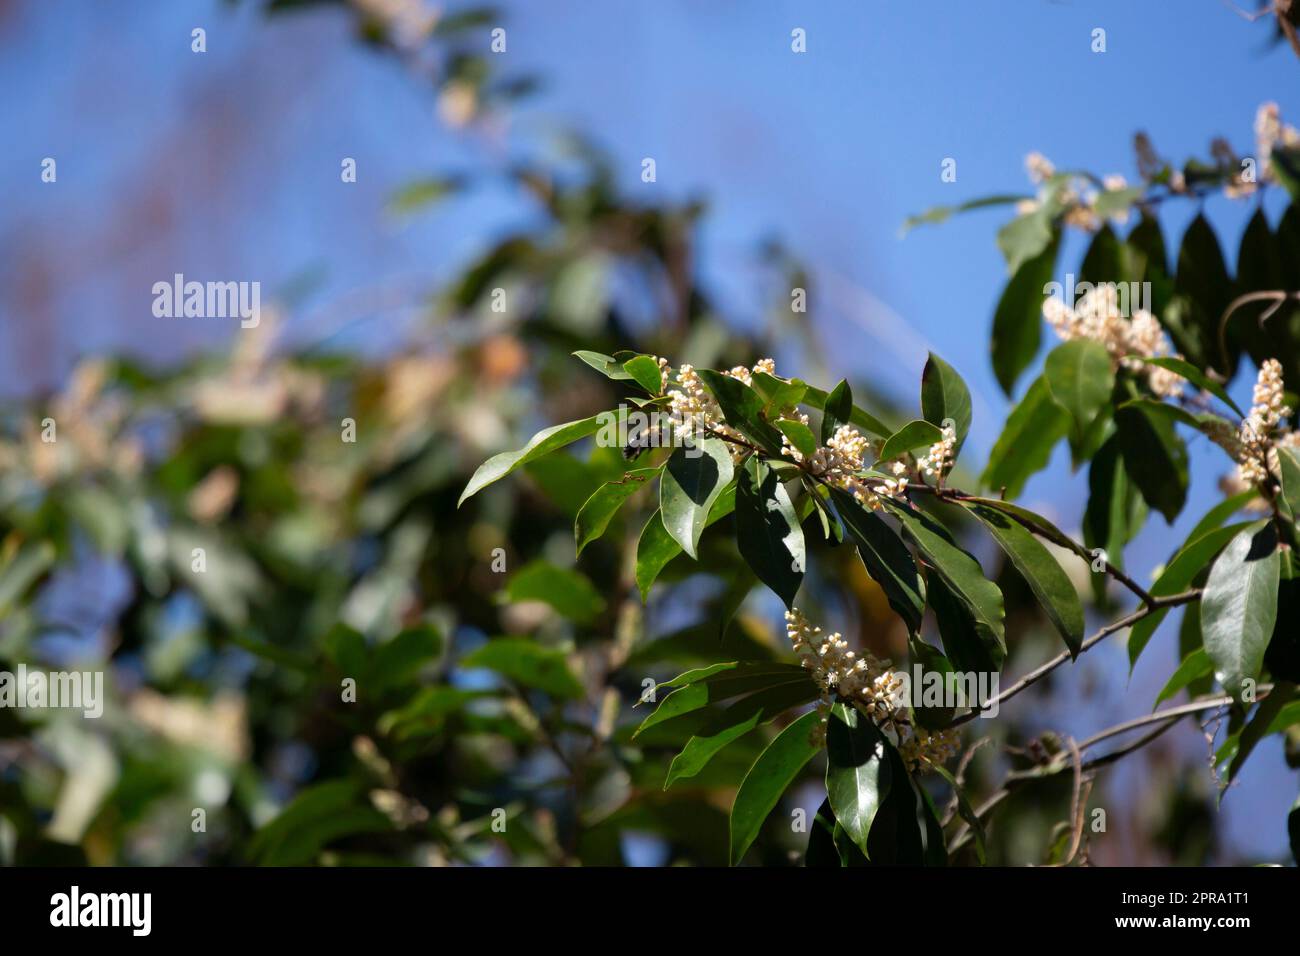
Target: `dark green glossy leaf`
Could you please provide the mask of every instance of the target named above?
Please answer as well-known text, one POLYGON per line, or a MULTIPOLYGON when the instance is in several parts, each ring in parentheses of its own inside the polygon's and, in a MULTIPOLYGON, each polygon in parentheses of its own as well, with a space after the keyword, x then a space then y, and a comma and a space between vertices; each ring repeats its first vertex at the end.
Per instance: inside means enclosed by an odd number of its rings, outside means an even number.
POLYGON ((972 420, 972 405, 970 392, 965 382, 956 370, 936 354, 930 352, 923 372, 921 386, 921 407, 924 418, 931 423, 941 427, 950 419, 953 423, 956 440, 953 454, 954 460, 960 452, 970 428, 972 420))
POLYGON ((800 523, 784 485, 778 480, 776 473, 759 460, 751 458, 737 477, 736 514, 737 542, 740 553, 758 578, 782 599, 787 608, 791 607, 803 580, 806 557, 804 537, 800 523))
POLYGON ((843 378, 826 397, 822 405, 823 415, 821 423, 821 444, 827 443, 839 427, 850 423, 853 409, 851 388, 843 378))
POLYGON ((1186 449, 1182 441, 1175 433, 1171 423, 1140 403, 1134 403, 1118 409, 1115 416, 1119 447, 1127 474, 1137 486, 1148 505, 1163 515, 1168 523, 1172 524, 1184 505, 1189 481, 1186 449))
POLYGON ((703 368, 699 373, 701 379, 714 395, 729 425, 750 441, 771 455, 779 456, 782 448, 781 433, 764 418, 764 401, 756 391, 739 380, 723 373, 703 368))
MULTIPOLYGON (((1168 564, 1148 591, 1154 596, 1169 596, 1187 590, 1198 573, 1205 568, 1231 539, 1251 525, 1240 523, 1223 528, 1211 529, 1185 544, 1168 564)), ((1168 608, 1158 610, 1137 622, 1130 631, 1128 649, 1131 670, 1157 627, 1168 612, 1168 608)))
POLYGON ((1029 585, 1051 622, 1074 656, 1078 654, 1084 635, 1084 618, 1082 605, 1073 584, 1055 559, 1032 533, 1018 521, 990 507, 977 505, 969 509, 997 542, 1029 585))
POLYGON ((1154 706, 1158 706, 1200 678, 1210 675, 1213 671, 1213 664, 1202 646, 1190 652, 1181 662, 1157 696, 1154 706))
POLYGON ((925 589, 912 555, 892 528, 879 517, 863 508, 847 493, 835 488, 830 494, 837 511, 857 545, 859 554, 869 574, 881 587, 894 611, 902 617, 912 634, 920 631, 925 605, 925 589))
POLYGON ((1212 566, 1201 601, 1201 620, 1206 652, 1214 664, 1216 678, 1227 693, 1240 701, 1247 680, 1257 680, 1276 619, 1281 560, 1275 528, 1267 521, 1253 523, 1241 531, 1231 540, 1212 566))
POLYGON ((574 529, 577 553, 581 554, 586 546, 603 535, 613 517, 630 496, 641 490, 661 473, 662 467, 629 470, 620 480, 605 482, 586 500, 576 516, 574 529))
POLYGON ((762 753, 745 776, 736 795, 730 815, 730 862, 733 866, 738 864, 757 836, 763 823, 789 787, 793 785, 805 766, 821 749, 820 743, 813 742, 813 733, 820 721, 819 713, 812 711, 802 716, 784 728, 762 753))
POLYGON ((910 538, 926 561, 970 617, 996 669, 1005 657, 1004 610, 1002 594, 997 585, 987 578, 976 559, 956 545, 948 531, 930 516, 900 504, 890 502, 890 510, 899 519, 905 535, 910 538))
POLYGON ((664 527, 670 536, 690 557, 695 558, 697 546, 714 504, 733 478, 733 462, 727 445, 722 439, 706 438, 691 447, 683 446, 674 450, 665 468, 660 484, 660 513, 664 527))
POLYGON ((806 675, 803 680, 774 686, 747 696, 726 708, 689 739, 685 747, 672 761, 664 785, 665 791, 677 781, 697 775, 719 751, 756 727, 771 720, 790 709, 810 702, 819 696, 819 687, 806 675))
POLYGON ((828 761, 826 784, 829 802, 839 824, 859 849, 868 854, 868 838, 878 810, 890 791, 892 775, 886 748, 888 744, 880 730, 868 718, 849 705, 836 703, 830 715, 827 733, 827 749, 828 761))
MULTIPOLYGON (((1083 521, 1084 545, 1090 549, 1102 548, 1110 564, 1122 570, 1124 566, 1123 548, 1141 530, 1148 514, 1145 501, 1125 472, 1117 438, 1112 435, 1098 450, 1091 462, 1088 475, 1089 495, 1083 521)), ((1108 579, 1106 574, 1093 574, 1093 592, 1099 602, 1103 599, 1108 579)))

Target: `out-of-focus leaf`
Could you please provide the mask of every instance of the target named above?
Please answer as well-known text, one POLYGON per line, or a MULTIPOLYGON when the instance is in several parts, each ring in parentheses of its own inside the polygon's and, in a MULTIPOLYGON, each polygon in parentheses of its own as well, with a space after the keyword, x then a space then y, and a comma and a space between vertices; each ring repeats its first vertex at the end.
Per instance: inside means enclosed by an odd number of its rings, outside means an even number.
POLYGON ((991 346, 994 372, 1005 393, 1010 395, 1019 376, 1035 358, 1041 342, 1042 310, 1045 297, 1044 289, 1052 280, 1060 238, 1039 219, 1027 217, 1013 221, 1012 226, 1030 220, 1026 240, 1017 244, 1013 254, 1004 249, 1011 267, 1012 275, 999 300, 994 315, 991 346))
POLYGON ((1045 378, 1039 377, 1030 387, 1008 417, 1002 433, 994 445, 980 483, 992 489, 1006 488, 1006 497, 1017 497, 1029 477, 1046 466, 1056 443, 1067 434, 1071 417, 1053 400, 1045 378))
POLYGON ((938 224, 944 222, 955 214, 976 209, 1016 203, 1032 197, 1013 194, 983 197, 958 204, 932 207, 919 214, 908 217, 903 223, 900 232, 905 234, 918 226, 926 224, 938 224))
POLYGON ((1071 416, 1073 432, 1076 439, 1081 441, 1110 398, 1114 383, 1114 375, 1109 354, 1101 343, 1088 339, 1075 339, 1063 343, 1051 351, 1046 358, 1043 375, 1053 398, 1071 416))
POLYGON ((1211 379, 1195 366, 1183 359, 1175 357, 1143 358, 1146 364, 1156 366, 1176 373, 1196 387, 1211 393, 1240 416, 1244 417, 1244 413, 1221 385, 1211 379))
POLYGON ((537 560, 520 569, 508 582, 505 592, 506 599, 512 602, 537 601, 547 604, 562 616, 579 624, 590 623, 605 607, 605 601, 588 578, 575 570, 558 567, 543 560, 537 560))
POLYGON ((465 669, 482 668, 491 670, 523 686, 540 690, 552 696, 568 699, 580 699, 583 695, 582 683, 570 668, 565 654, 558 650, 545 647, 527 638, 500 637, 489 641, 462 659, 460 665, 465 669))

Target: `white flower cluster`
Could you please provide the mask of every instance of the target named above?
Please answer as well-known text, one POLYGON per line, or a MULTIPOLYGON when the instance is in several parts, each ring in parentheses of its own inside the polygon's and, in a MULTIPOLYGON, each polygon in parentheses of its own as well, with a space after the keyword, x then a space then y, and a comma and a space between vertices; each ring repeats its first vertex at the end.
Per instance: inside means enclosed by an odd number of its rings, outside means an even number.
MULTIPOLYGON (((1079 177, 1073 177, 1056 186, 1052 200, 1064 210, 1064 220, 1067 224, 1086 231, 1095 232, 1100 228, 1101 220, 1095 209, 1100 193, 1087 185, 1086 181, 1079 177)), ((1025 159, 1026 170, 1032 183, 1042 186, 1058 174, 1055 167, 1041 152, 1031 152, 1025 159)), ((1127 188, 1127 180, 1119 174, 1111 174, 1103 178, 1103 189, 1108 192, 1127 188)), ((1024 199, 1015 206, 1019 216, 1037 211, 1042 205, 1041 195, 1039 199, 1024 199)), ((1121 224, 1127 221, 1128 214, 1125 209, 1111 215, 1112 220, 1121 224)))
POLYGON ((1043 308, 1044 317, 1062 340, 1091 339, 1103 344, 1111 358, 1113 366, 1137 373, 1145 373, 1149 387, 1159 397, 1169 397, 1180 394, 1184 380, 1174 372, 1155 366, 1147 366, 1141 359, 1169 356, 1171 352, 1166 336, 1155 317, 1144 309, 1138 309, 1130 320, 1124 317, 1119 308, 1117 290, 1113 283, 1103 283, 1082 295, 1075 310, 1057 297, 1046 298, 1043 308))
MULTIPOLYGON (((887 497, 903 499, 907 487, 906 466, 901 460, 889 464, 893 477, 859 475, 867 466, 867 458, 874 451, 871 443, 854 426, 840 425, 824 446, 806 460, 807 470, 812 474, 849 493, 860 503, 872 510, 878 510, 883 507, 881 499, 887 497)), ((787 441, 783 441, 783 453, 800 463, 805 463, 805 457, 787 441)), ((800 414, 796 417, 806 425, 808 416, 800 414)))
POLYGON ((835 698, 851 703, 883 730, 893 731, 902 754, 910 769, 917 770, 930 763, 943 763, 957 751, 959 736, 954 728, 932 733, 911 725, 908 719, 906 685, 903 673, 892 668, 891 661, 878 659, 869 653, 856 654, 839 633, 823 635, 821 628, 812 625, 797 607, 786 612, 787 634, 804 667, 811 671, 823 694, 818 704, 821 720, 814 734, 819 743, 824 742, 831 707, 835 698))
POLYGON ((1260 367, 1254 389, 1252 409, 1242 423, 1234 445, 1224 444, 1238 461, 1238 479, 1248 485, 1258 487, 1268 482, 1270 474, 1279 471, 1276 447, 1280 445, 1300 446, 1300 434, 1281 427, 1281 420, 1291 414, 1291 409, 1285 405, 1281 364, 1275 359, 1267 359, 1260 367))
MULTIPOLYGON (((669 400, 669 412, 675 423, 674 427, 678 435, 687 440, 705 436, 710 432, 741 442, 744 437, 726 424, 719 405, 691 365, 683 364, 678 371, 678 388, 667 392, 669 400)), ((724 373, 747 384, 752 385, 752 376, 761 372, 774 375, 774 361, 770 358, 760 360, 750 369, 738 366, 724 373)), ((734 442, 727 442, 732 458, 737 461, 747 452, 745 446, 734 442)), ((662 388, 667 388, 669 375, 667 359, 658 359, 661 372, 662 388)))
POLYGON ((918 460, 918 467, 927 476, 933 476, 941 478, 951 466, 953 462, 956 440, 955 428, 951 425, 945 425, 942 430, 943 436, 940 441, 932 445, 927 455, 918 460))
MULTIPOLYGON (((1271 152, 1278 147, 1293 147, 1300 146, 1300 132, 1296 128, 1281 122, 1279 108, 1276 102, 1266 102, 1261 105, 1256 113, 1255 128, 1258 167, 1261 179, 1273 179, 1274 175, 1270 158, 1271 152)), ((1254 190, 1247 190, 1239 194, 1244 194, 1254 190)))

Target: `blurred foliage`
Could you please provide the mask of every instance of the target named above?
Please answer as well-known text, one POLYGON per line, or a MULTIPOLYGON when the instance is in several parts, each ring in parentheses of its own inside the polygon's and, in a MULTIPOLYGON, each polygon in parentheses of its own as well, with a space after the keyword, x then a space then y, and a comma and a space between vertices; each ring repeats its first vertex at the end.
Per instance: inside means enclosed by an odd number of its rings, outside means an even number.
MULTIPOLYGON (((275 310, 236 335, 232 349, 162 371, 111 358, 84 362, 60 393, 4 409, 0 437, 0 666, 103 670, 109 700, 97 722, 74 711, 0 708, 0 863, 353 865, 727 863, 729 814, 738 785, 786 721, 746 731, 695 774, 665 789, 670 764, 703 720, 688 716, 634 733, 650 707, 637 705, 647 687, 716 661, 793 662, 776 608, 736 545, 734 516, 722 516, 699 539, 699 562, 671 557, 644 604, 637 582, 637 538, 658 504, 648 489, 632 488, 576 556, 574 521, 592 494, 630 469, 619 451, 583 438, 457 505, 479 463, 549 425, 583 419, 640 394, 634 380, 599 376, 570 353, 669 355, 700 368, 728 368, 770 354, 824 372, 808 315, 790 311, 789 289, 811 287, 809 271, 774 242, 754 250, 770 276, 773 309, 743 331, 700 284, 692 250, 703 202, 643 204, 620 194, 605 156, 574 134, 557 161, 522 163, 501 174, 533 199, 539 214, 529 226, 499 238, 429 302, 427 326, 400 353, 374 362, 341 352, 281 347, 275 310)), ((483 122, 537 85, 532 78, 497 76, 483 50, 496 11, 475 8, 429 20, 406 0, 267 0, 268 16, 321 7, 352 18, 358 37, 432 85, 443 121, 463 127, 483 122)), ((908 658, 910 633, 852 548, 811 535, 800 606, 849 621, 862 646, 883 657, 908 658)), ((1213 798, 1171 775, 1153 783, 1153 803, 1134 839, 1147 861, 1205 862, 1214 847, 1213 798)), ((1065 784, 1023 789, 986 839, 989 862, 1040 862, 1050 854, 1071 799, 1065 784)), ((803 860, 826 762, 814 757, 764 823, 745 861, 780 866, 803 860), (811 818, 803 830, 788 823, 795 809, 811 818)), ((1059 639, 1018 569, 986 560, 1003 595, 1011 662, 1039 662, 1059 639)), ((1041 730, 1006 719, 980 729, 1005 747, 983 749, 967 773, 969 790, 990 790, 1041 730)), ((391 197, 395 211, 425 213, 464 180, 438 174, 391 197)), ((908 418, 863 382, 852 383, 859 404, 896 423, 908 418)), ((963 539, 974 523, 946 515, 963 539)), ((1244 331, 1232 352, 1254 351, 1244 331)), ((1047 245, 1015 253, 1030 263, 1047 245)))

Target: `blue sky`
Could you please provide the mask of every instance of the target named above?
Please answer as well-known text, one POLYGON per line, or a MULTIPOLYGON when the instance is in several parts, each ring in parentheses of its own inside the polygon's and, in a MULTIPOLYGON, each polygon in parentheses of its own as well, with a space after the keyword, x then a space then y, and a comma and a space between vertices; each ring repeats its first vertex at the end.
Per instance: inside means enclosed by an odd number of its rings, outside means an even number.
MULTIPOLYGON (((0 6, 0 81, 7 123, 0 158, 0 385, 8 395, 58 383, 78 356, 115 350, 168 361, 229 335, 230 327, 178 323, 161 330, 149 311, 151 283, 176 273, 260 279, 265 289, 311 289, 292 319, 296 337, 369 349, 393 344, 410 325, 419 294, 531 212, 518 195, 476 189, 426 217, 398 221, 383 212, 385 198, 416 176, 499 164, 534 149, 557 126, 586 130, 614 156, 624 188, 647 199, 705 196, 711 204, 699 250, 703 275, 736 322, 754 322, 767 304, 755 294, 754 251, 758 240, 774 235, 814 267, 816 330, 841 373, 855 372, 912 401, 927 347, 959 367, 976 394, 976 421, 967 457, 984 457, 1008 409, 988 364, 988 331, 1006 271, 993 239, 1005 212, 977 213, 899 237, 902 220, 932 205, 1027 188, 1023 156, 1039 149, 1060 166, 1135 177, 1131 134, 1143 128, 1171 160, 1206 154, 1210 136, 1222 135, 1249 152, 1255 108, 1272 98, 1293 123, 1300 118, 1296 60, 1287 49, 1267 50, 1268 26, 1247 24, 1219 0, 1116 2, 803 2, 768 0, 505 3, 509 69, 541 74, 544 90, 496 132, 466 137, 437 125, 432 98, 393 63, 352 43, 343 18, 328 10, 262 21, 247 2, 118 0, 111 4, 29 0, 0 6), (359 182, 344 187, 337 175, 342 155, 358 159, 359 182), (39 163, 47 155, 59 160, 58 185, 39 183, 39 163), (192 54, 188 36, 195 25, 208 30, 208 54, 192 54), (640 182, 640 160, 656 158, 658 182, 640 182), (791 53, 790 30, 806 29, 808 53, 791 53), (957 182, 940 182, 940 163, 957 161, 957 182), (1091 52, 1092 30, 1106 29, 1106 53, 1091 52)), ((1233 840, 1248 853, 1276 851, 1295 780, 1281 780, 1276 740, 1251 761, 1241 791, 1226 802, 1233 840)), ((1143 578, 1214 499, 1221 459, 1197 446, 1188 518, 1170 532, 1157 517, 1128 557, 1143 578)), ((1059 459, 1027 489, 1026 503, 1077 526, 1086 484, 1059 459)), ((1174 635, 1166 626, 1115 703, 1127 716, 1145 712, 1171 663, 1174 635)), ((1205 206, 1232 259, 1252 203, 1213 199, 1205 206)), ((1171 247, 1197 209, 1189 202, 1162 213, 1171 247)), ((1098 648, 1096 665, 1112 676, 1118 648, 1098 648)), ((1077 265, 1083 244, 1076 236, 1061 263, 1077 265)))

